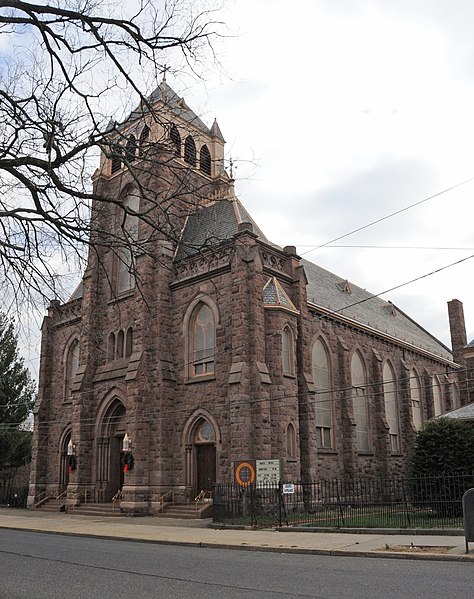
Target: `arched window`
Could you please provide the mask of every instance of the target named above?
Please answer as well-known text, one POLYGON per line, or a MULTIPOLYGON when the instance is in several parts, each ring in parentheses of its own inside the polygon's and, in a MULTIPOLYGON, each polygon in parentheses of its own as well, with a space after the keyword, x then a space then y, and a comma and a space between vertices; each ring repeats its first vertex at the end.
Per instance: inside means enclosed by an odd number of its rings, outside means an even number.
POLYGON ((119 144, 111 148, 113 155, 111 159, 111 173, 113 174, 121 170, 122 166, 122 161, 123 149, 119 144))
POLYGON ((184 161, 192 166, 196 166, 196 147, 193 138, 189 135, 185 140, 184 155, 184 161))
POLYGON ((140 135, 139 142, 139 156, 143 156, 147 148, 150 132, 150 128, 146 125, 142 130, 140 135))
POLYGON ((356 435, 357 451, 370 451, 369 429, 368 406, 365 370, 359 353, 355 352, 352 357, 351 364, 351 374, 352 396, 353 410, 356 427, 356 435))
POLYGON ((116 333, 112 332, 109 334, 107 348, 107 361, 113 361, 115 357, 115 334, 116 333))
POLYGON ((124 342, 125 338, 124 331, 120 330, 117 335, 116 350, 116 358, 119 359, 123 358, 124 354, 124 342))
POLYGON ((190 359, 192 376, 199 376, 213 373, 215 361, 215 325, 213 313, 210 307, 201 301, 196 307, 193 318, 191 320, 191 341, 190 346, 191 352, 190 359))
POLYGON ((133 330, 130 326, 127 330, 125 346, 125 357, 129 357, 132 353, 133 347, 133 330))
POLYGON ((126 155, 128 162, 132 162, 136 159, 136 155, 137 145, 135 136, 132 134, 129 138, 126 145, 126 155))
POLYGON ((433 402, 434 416, 438 416, 443 413, 442 400, 442 394, 440 384, 436 376, 432 376, 432 386, 433 402))
POLYGON ((423 421, 422 412, 421 389, 419 379, 414 368, 410 372, 410 390, 411 400, 412 420, 413 426, 415 430, 420 430, 423 421))
POLYGON ((177 157, 181 157, 181 137, 177 128, 176 125, 172 124, 170 130, 170 139, 173 145, 174 153, 177 157))
POLYGON ((282 355, 283 375, 294 375, 294 338, 293 333, 290 326, 286 325, 282 332, 282 355))
POLYGON ((117 249, 117 293, 123 293, 135 287, 134 261, 133 250, 138 240, 140 199, 137 192, 129 193, 124 199, 123 204, 124 209, 119 211, 119 218, 121 218, 121 227, 123 235, 123 245, 117 249))
POLYGON ((386 421, 389 427, 390 448, 392 453, 400 453, 400 435, 399 416, 397 396, 395 377, 394 371, 389 363, 385 363, 383 370, 383 389, 386 421))
POLYGON ((204 173, 210 176, 211 174, 211 156, 208 147, 205 145, 203 145, 200 150, 200 170, 204 173))
POLYGON ((79 340, 75 339, 71 344, 68 350, 66 359, 65 370, 65 399, 70 399, 72 391, 72 384, 77 373, 79 365, 80 351, 80 347, 79 340))
POLYGON ((332 410, 330 394, 330 374, 328 354, 321 340, 318 339, 313 346, 312 353, 312 369, 313 379, 316 391, 315 405, 316 425, 316 438, 317 446, 321 448, 332 448, 332 410))
POLYGON ((451 383, 451 391, 452 405, 452 409, 456 409, 460 407, 461 407, 461 405, 459 389, 456 383, 451 383))
POLYGON ((296 449, 296 433, 294 425, 291 422, 287 427, 286 435, 287 439, 287 458, 296 458, 297 454, 296 449))

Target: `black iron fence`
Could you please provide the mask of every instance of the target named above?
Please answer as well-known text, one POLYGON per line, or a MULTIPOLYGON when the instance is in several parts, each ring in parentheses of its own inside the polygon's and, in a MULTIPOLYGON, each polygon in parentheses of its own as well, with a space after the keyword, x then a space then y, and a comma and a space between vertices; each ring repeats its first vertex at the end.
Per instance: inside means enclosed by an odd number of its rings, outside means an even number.
POLYGON ((214 490, 214 522, 222 524, 237 524, 257 526, 278 526, 285 525, 309 527, 340 528, 344 527, 363 528, 462 528, 462 495, 468 488, 474 488, 474 473, 410 478, 400 477, 381 479, 362 478, 347 480, 331 480, 305 483, 287 484, 280 483, 243 487, 233 484, 216 484, 214 490))

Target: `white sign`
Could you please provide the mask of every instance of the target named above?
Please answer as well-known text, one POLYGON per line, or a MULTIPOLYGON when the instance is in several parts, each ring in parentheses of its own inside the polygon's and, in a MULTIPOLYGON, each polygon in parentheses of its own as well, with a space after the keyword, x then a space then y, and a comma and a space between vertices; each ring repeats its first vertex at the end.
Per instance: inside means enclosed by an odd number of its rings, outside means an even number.
POLYGON ((294 494, 295 492, 295 485, 293 484, 283 484, 282 489, 283 494, 294 494))
POLYGON ((257 486, 264 485, 270 485, 275 484, 276 486, 279 482, 281 477, 281 463, 279 459, 275 460, 256 460, 256 472, 257 486))

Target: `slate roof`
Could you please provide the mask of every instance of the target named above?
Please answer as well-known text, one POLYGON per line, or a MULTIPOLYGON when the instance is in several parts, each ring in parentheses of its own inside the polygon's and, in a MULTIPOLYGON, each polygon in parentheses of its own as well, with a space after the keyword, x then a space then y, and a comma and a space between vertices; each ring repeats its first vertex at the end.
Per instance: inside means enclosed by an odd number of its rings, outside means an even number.
POLYGON ((270 278, 265 285, 263 291, 263 302, 265 306, 272 307, 282 307, 294 312, 298 312, 295 306, 284 290, 279 281, 274 277, 270 277, 270 278))
MULTIPOLYGON (((214 122, 211 129, 207 127, 203 121, 189 108, 183 98, 178 95, 168 84, 166 81, 162 81, 154 91, 147 97, 147 102, 151 105, 161 101, 169 107, 174 114, 203 132, 207 135, 212 137, 216 137, 223 139, 222 134, 216 120, 214 122)), ((133 110, 123 124, 119 125, 119 128, 136 120, 143 118, 144 110, 146 111, 142 105, 133 110)), ((113 129, 114 124, 112 120, 109 124, 109 129, 113 129)))
POLYGON ((236 196, 228 199, 220 200, 206 207, 202 207, 188 217, 182 233, 179 246, 175 255, 175 260, 180 260, 212 246, 220 243, 229 239, 238 232, 238 226, 243 222, 252 222, 254 234, 258 234, 258 238, 267 243, 269 242, 236 196))
POLYGON ((474 420, 474 402, 440 416, 437 418, 444 417, 461 420, 474 420))
MULTIPOLYGON (((307 294, 308 301, 324 309, 337 313, 350 319, 430 352, 446 360, 452 361, 452 354, 448 348, 396 306, 378 297, 373 298, 371 293, 307 260, 302 260, 308 281, 307 294), (350 289, 350 293, 346 293, 343 289, 350 289)), ((199 251, 204 247, 225 241, 237 233, 239 223, 244 221, 253 223, 254 231, 263 242, 270 243, 238 199, 234 197, 228 200, 220 200, 210 206, 202 208, 188 218, 176 256, 177 261, 199 251)))
MULTIPOLYGON (((307 260, 302 260, 308 281, 307 294, 308 301, 316 306, 352 320, 436 355, 446 360, 452 361, 452 354, 448 348, 396 306, 378 297, 373 298, 371 293, 307 260)), ((232 238, 238 231, 238 227, 243 221, 252 223, 254 233, 265 243, 278 248, 268 240, 239 200, 234 196, 227 199, 220 200, 199 209, 187 218, 174 259, 178 261, 198 253, 208 247, 212 247, 232 238)), ((82 285, 78 286, 69 301, 82 297, 82 285)))
POLYGON ((306 260, 302 260, 308 280, 307 297, 308 301, 322 307, 338 313, 351 319, 431 352, 445 359, 452 360, 452 354, 448 348, 396 306, 378 297, 373 298, 371 293, 349 282, 350 293, 346 293, 342 290, 346 280, 306 260))

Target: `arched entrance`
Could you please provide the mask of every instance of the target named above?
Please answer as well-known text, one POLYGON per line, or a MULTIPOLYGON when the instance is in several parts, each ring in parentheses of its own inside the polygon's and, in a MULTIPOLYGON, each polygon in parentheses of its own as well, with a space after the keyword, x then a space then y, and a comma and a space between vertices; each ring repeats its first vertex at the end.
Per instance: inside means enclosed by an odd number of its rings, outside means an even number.
POLYGON ((69 469, 68 458, 67 453, 68 445, 71 439, 71 430, 69 429, 64 433, 60 443, 60 464, 59 481, 59 485, 58 494, 62 494, 66 490, 69 483, 69 469))
POLYGON ((195 422, 190 435, 192 443, 188 444, 188 454, 187 456, 190 473, 190 484, 197 493, 201 491, 211 491, 216 480, 216 433, 214 425, 207 419, 201 416, 195 422))
POLYGON ((121 463, 121 450, 126 426, 125 419, 126 409, 122 402, 116 397, 108 407, 102 419, 100 431, 100 435, 97 442, 97 481, 98 485, 97 496, 98 502, 110 502, 116 493, 122 488, 124 480, 123 469, 121 463))

